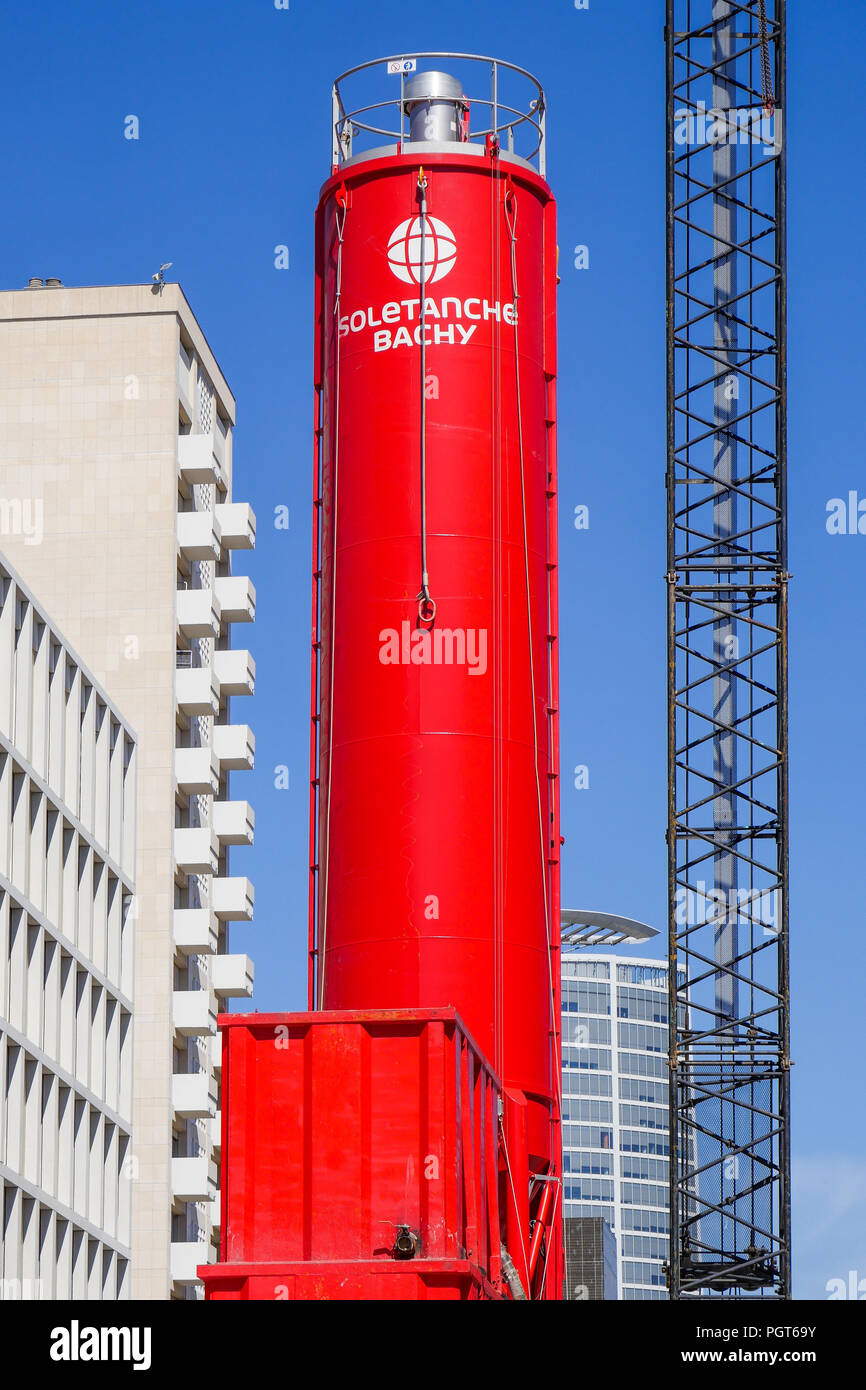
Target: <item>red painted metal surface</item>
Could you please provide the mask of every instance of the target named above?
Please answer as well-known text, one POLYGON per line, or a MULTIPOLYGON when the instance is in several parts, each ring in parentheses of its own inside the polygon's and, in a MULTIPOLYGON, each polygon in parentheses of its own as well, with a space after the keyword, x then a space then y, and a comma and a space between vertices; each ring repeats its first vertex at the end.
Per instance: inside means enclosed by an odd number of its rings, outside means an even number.
POLYGON ((220 1264, 201 1269, 208 1298, 450 1298, 503 1297, 500 1252, 500 1181, 498 1171, 498 1082, 452 1009, 429 1011, 381 1011, 220 1016, 223 1044, 221 1239, 220 1264), (395 1245, 402 1230, 410 1241, 411 1259, 395 1259, 395 1245))
POLYGON ((317 214, 310 863, 309 1014, 224 1016, 221 1263, 201 1270, 207 1298, 560 1298, 562 1286, 559 1013, 559 847, 555 205, 544 180, 489 142, 484 155, 464 151, 369 158, 337 170, 322 190, 317 214), (411 1259, 397 1258, 396 1235, 418 1242, 411 1259))
POLYGON ((502 1295, 486 1280, 479 1269, 467 1261, 434 1261, 416 1260, 409 1264, 385 1263, 381 1261, 344 1263, 281 1262, 201 1266, 200 1271, 208 1300, 253 1301, 308 1300, 317 1301, 471 1301, 497 1299, 502 1295))
POLYGON ((549 187, 535 172, 507 161, 457 152, 431 154, 423 165, 434 269, 424 288, 427 315, 420 321, 421 286, 411 277, 421 172, 417 155, 367 160, 336 174, 323 188, 317 222, 318 370, 321 525, 316 544, 320 614, 314 639, 320 656, 316 697, 315 929, 311 936, 315 1002, 326 1009, 455 1006, 507 1087, 525 1096, 528 1172, 559 1175, 558 1050, 558 808, 555 409, 555 210, 549 187), (422 500, 426 500, 429 589, 437 605, 435 623, 419 622, 417 597, 421 586, 422 500), (421 483, 421 434, 426 442, 426 490, 421 483))

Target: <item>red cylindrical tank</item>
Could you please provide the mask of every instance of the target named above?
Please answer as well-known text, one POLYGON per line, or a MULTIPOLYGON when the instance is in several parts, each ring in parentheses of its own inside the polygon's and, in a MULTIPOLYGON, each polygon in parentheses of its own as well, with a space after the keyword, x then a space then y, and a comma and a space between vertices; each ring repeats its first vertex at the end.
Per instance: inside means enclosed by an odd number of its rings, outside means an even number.
POLYGON ((525 1093, 530 1171, 547 1168, 555 1146, 558 900, 555 549, 555 211, 547 183, 523 161, 505 158, 489 140, 487 150, 455 144, 453 152, 401 153, 361 160, 335 172, 322 189, 317 220, 317 379, 320 389, 320 520, 315 564, 319 575, 318 789, 315 1005, 330 1010, 454 1006, 507 1088, 525 1093))

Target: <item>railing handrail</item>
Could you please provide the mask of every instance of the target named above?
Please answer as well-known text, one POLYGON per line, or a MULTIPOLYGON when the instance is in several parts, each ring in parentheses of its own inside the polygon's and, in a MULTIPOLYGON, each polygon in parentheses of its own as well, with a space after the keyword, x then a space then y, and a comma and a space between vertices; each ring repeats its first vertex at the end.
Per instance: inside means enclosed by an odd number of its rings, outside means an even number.
POLYGON ((482 130, 470 131, 467 142, 475 144, 491 136, 500 139, 508 135, 507 153, 514 153, 513 141, 516 128, 529 124, 537 132, 537 143, 525 158, 530 164, 537 160, 538 171, 544 176, 546 171, 545 130, 546 103, 542 86, 532 73, 516 64, 484 55, 442 51, 426 51, 373 59, 346 70, 335 79, 332 88, 332 164, 336 169, 352 156, 352 137, 360 131, 392 140, 401 145, 406 137, 406 116, 405 71, 401 69, 399 92, 395 96, 349 109, 344 101, 341 85, 357 75, 390 64, 434 60, 480 63, 490 67, 491 92, 488 97, 464 97, 471 110, 480 106, 490 108, 490 123, 482 130), (501 70, 513 73, 529 83, 536 93, 525 111, 501 101, 499 95, 499 78, 501 70), (392 128, 380 127, 358 119, 361 115, 393 107, 399 111, 399 124, 392 128), (511 119, 501 120, 503 113, 511 119))

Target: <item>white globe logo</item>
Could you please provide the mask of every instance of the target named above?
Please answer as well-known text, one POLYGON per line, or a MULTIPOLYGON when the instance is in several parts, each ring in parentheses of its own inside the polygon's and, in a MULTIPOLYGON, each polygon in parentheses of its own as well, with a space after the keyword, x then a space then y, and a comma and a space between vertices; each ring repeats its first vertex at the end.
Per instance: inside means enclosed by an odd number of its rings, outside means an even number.
POLYGON ((395 276, 405 282, 418 284, 437 281, 442 278, 452 269, 456 259, 456 243, 453 231, 439 219, 428 215, 425 220, 424 239, 424 263, 422 269, 422 235, 421 218, 417 216, 404 221, 393 231, 388 244, 388 262, 395 276))

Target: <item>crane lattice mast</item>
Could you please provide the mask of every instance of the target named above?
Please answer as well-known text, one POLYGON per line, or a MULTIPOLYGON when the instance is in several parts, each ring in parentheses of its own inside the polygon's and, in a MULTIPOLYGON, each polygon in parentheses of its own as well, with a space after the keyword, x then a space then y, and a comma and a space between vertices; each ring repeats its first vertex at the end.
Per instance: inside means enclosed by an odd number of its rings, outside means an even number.
POLYGON ((667 0, 667 257, 668 805, 671 1158, 670 1297, 790 1297, 787 715, 785 108, 785 0, 667 0))

